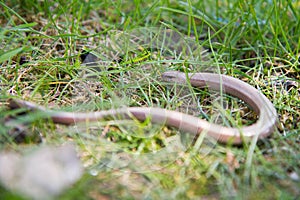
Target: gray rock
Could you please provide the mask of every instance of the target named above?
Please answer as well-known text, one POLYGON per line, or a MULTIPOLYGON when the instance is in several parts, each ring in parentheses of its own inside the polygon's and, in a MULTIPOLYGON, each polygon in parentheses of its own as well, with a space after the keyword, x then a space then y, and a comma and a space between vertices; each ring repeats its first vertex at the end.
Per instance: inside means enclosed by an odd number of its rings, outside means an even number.
POLYGON ((0 152, 0 181, 4 187, 12 191, 26 196, 33 199, 51 199, 58 195, 77 181, 81 177, 83 170, 81 163, 76 154, 74 146, 70 145, 66 145, 61 147, 54 147, 44 146, 33 151, 28 154, 22 156, 13 152, 0 152))

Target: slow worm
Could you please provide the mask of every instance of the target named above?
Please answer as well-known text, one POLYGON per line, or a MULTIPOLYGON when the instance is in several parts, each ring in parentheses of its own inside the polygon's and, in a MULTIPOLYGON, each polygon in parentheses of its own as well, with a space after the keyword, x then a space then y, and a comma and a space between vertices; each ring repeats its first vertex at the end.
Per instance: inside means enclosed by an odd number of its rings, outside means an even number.
POLYGON ((207 87, 210 89, 218 91, 222 90, 225 93, 236 97, 242 100, 250 106, 259 116, 258 120, 252 125, 239 128, 231 127, 226 127, 208 122, 193 116, 179 112, 161 108, 149 107, 131 107, 107 110, 103 111, 84 113, 67 112, 50 110, 30 102, 18 99, 9 99, 9 107, 13 109, 16 108, 26 108, 32 110, 45 112, 44 113, 45 118, 51 118, 55 124, 56 123, 68 125, 78 122, 83 122, 110 119, 118 119, 122 118, 131 119, 135 118, 140 121, 150 118, 151 122, 174 127, 180 130, 194 134, 200 134, 204 132, 208 135, 211 136, 221 143, 231 142, 233 144, 239 144, 256 136, 260 139, 269 136, 275 129, 277 117, 276 111, 272 103, 261 93, 253 87, 246 83, 230 76, 210 73, 191 73, 187 74, 180 72, 172 71, 168 71, 162 74, 162 79, 165 81, 181 84, 187 84, 188 80, 193 87, 207 87))

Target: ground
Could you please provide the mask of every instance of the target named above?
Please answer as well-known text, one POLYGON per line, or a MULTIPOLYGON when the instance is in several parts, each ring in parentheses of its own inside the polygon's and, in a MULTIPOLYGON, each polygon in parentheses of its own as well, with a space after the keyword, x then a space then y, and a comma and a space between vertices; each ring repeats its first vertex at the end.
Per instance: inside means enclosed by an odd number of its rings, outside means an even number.
MULTIPOLYGON (((0 150, 22 152, 29 148, 47 144, 59 146, 68 143, 74 144, 86 172, 80 180, 61 195, 59 199, 233 199, 300 199, 300 90, 299 86, 300 38, 300 6, 299 1, 218 1, 125 1, 90 1, 70 0, 64 1, 12 0, 0 3, 0 46, 0 79, 1 91, 0 150), (7 99, 14 96, 54 109, 73 111, 102 110, 127 106, 162 107, 195 115, 207 120, 229 126, 241 126, 253 123, 258 116, 242 102, 237 99, 208 90, 203 90, 166 83, 161 78, 161 74, 169 70, 188 72, 199 72, 206 71, 225 74, 244 81, 261 91, 274 105, 278 114, 277 128, 271 136, 265 139, 236 146, 229 144, 220 144, 202 137, 190 138, 177 130, 169 127, 154 125, 148 122, 138 122, 109 120, 72 127, 57 125, 41 119, 40 115, 31 115, 19 118, 18 125, 26 123, 26 137, 7 137, 8 133, 15 134, 5 121, 21 112, 7 109, 7 99), (161 38, 154 45, 146 39, 153 35, 163 36, 164 30, 170 30, 174 37, 170 37, 174 43, 164 43, 161 38), (92 61, 98 63, 97 68, 87 63, 92 61), (178 146, 177 141, 183 142, 183 146, 178 146), (124 41, 130 37, 130 45, 124 41), (186 53, 189 47, 193 52, 186 53)), ((24 199, 2 187, 0 199, 24 199)))

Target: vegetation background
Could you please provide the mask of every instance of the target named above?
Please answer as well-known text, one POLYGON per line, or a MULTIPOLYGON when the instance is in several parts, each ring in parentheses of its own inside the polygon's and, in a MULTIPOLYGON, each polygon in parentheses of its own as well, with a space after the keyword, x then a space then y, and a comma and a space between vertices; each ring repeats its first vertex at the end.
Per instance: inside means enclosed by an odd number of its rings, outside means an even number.
MULTIPOLYGON (((34 131, 38 130, 43 140, 48 144, 60 145, 70 141, 76 144, 79 154, 86 169, 86 173, 79 182, 59 197, 59 199, 227 199, 300 199, 300 99, 299 95, 300 29, 300 2, 296 0, 259 0, 243 1, 239 0, 223 1, 216 0, 196 1, 147 0, 143 1, 79 0, 50 1, 28 0, 0 1, 0 53, 1 119, 15 113, 6 109, 6 99, 12 95, 44 105, 68 108, 71 94, 81 62, 80 55, 87 50, 96 49, 100 39, 112 30, 128 31, 141 27, 159 27, 163 25, 190 37, 208 53, 210 58, 206 63, 223 73, 243 80, 259 89, 272 101, 278 112, 278 130, 269 138, 254 144, 244 144, 240 146, 217 144, 206 154, 199 152, 196 145, 183 152, 172 162, 167 164, 160 162, 155 164, 158 170, 141 171, 134 163, 123 168, 108 168, 101 165, 111 158, 105 145, 110 142, 125 148, 127 152, 153 152, 165 146, 176 131, 162 128, 157 136, 141 139, 124 133, 123 129, 104 122, 100 134, 75 131, 65 127, 47 123, 34 117, 29 119, 33 124, 30 129, 34 137, 29 137, 20 143, 6 137, 7 127, 1 124, 1 150, 11 149, 20 152, 32 146, 39 145, 34 131)), ((120 105, 158 106, 176 109, 181 99, 176 97, 175 90, 163 98, 162 96, 168 91, 159 80, 159 72, 177 68, 159 64, 159 70, 150 72, 152 78, 141 78, 148 77, 142 67, 143 61, 133 62, 134 67, 121 67, 106 73, 98 73, 100 85, 96 86, 100 91, 98 108, 105 109, 120 105), (119 84, 119 79, 122 74, 127 74, 133 70, 138 76, 130 74, 125 78, 132 81, 125 85, 119 84), (116 92, 122 96, 115 97, 116 92)), ((229 106, 229 113, 234 115, 235 119, 244 123, 241 116, 245 109, 237 109, 241 102, 236 102, 229 106)), ((23 199, 23 197, 1 188, 0 199, 23 199)), ((210 97, 206 92, 193 91, 199 96, 207 102, 210 97)), ((208 103, 203 103, 209 114, 219 111, 208 103)))

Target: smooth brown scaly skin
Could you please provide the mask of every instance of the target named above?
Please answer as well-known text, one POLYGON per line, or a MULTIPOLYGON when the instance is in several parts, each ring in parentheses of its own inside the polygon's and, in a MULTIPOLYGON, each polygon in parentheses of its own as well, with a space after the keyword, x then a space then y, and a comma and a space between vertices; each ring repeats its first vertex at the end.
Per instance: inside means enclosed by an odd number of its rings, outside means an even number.
POLYGON ((31 110, 37 110, 45 113, 45 118, 51 118, 55 124, 57 123, 69 125, 74 123, 110 119, 132 119, 134 118, 142 121, 148 118, 154 123, 171 126, 196 135, 204 132, 208 135, 213 137, 222 143, 230 142, 234 144, 240 144, 244 141, 247 141, 256 136, 260 139, 269 136, 274 130, 276 125, 277 115, 276 111, 272 103, 261 93, 253 87, 244 82, 229 76, 210 73, 191 73, 187 74, 175 71, 168 71, 162 74, 162 80, 182 84, 187 84, 188 80, 193 87, 207 87, 212 90, 219 91, 221 90, 225 93, 236 97, 247 103, 259 116, 257 122, 249 126, 239 128, 234 128, 226 127, 211 123, 193 116, 178 112, 160 108, 148 107, 132 107, 108 110, 104 111, 85 113, 77 113, 57 111, 53 111, 37 105, 30 102, 17 99, 9 99, 9 108, 27 108, 31 110))

